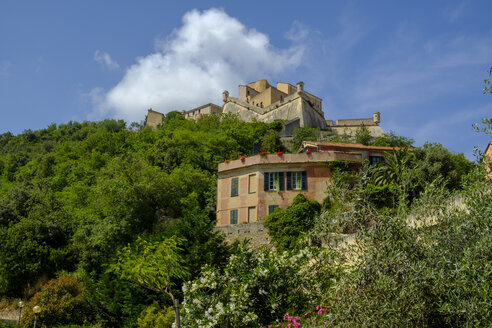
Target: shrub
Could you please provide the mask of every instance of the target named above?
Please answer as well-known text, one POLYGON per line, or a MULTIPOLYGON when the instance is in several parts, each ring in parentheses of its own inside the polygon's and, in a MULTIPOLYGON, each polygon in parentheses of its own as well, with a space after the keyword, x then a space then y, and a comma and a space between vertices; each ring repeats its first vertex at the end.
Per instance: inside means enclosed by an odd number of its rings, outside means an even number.
POLYGON ((18 326, 16 324, 12 323, 4 323, 0 321, 0 328, 17 328, 18 326))
POLYGON ((264 152, 269 152, 271 153, 285 150, 285 148, 282 143, 279 134, 274 130, 272 129, 267 131, 263 137, 261 147, 261 151, 264 152))
POLYGON ((174 310, 172 306, 167 307, 163 309, 155 302, 146 308, 141 312, 140 316, 137 321, 138 328, 171 328, 175 320, 174 310))
POLYGON ((449 192, 442 184, 429 184, 412 207, 411 217, 403 214, 393 216, 378 215, 376 226, 362 232, 358 243, 351 252, 360 255, 355 263, 353 274, 346 274, 333 291, 322 303, 331 305, 329 327, 351 327, 364 325, 370 327, 488 327, 492 321, 492 304, 490 292, 492 249, 490 245, 490 228, 492 224, 492 184, 482 176, 467 182, 463 193, 448 198, 449 192), (345 294, 349 289, 356 292, 345 294))
POLYGON ((242 244, 231 258, 223 271, 209 266, 204 268, 199 277, 183 286, 184 298, 182 327, 219 327, 223 328, 234 327, 258 327, 281 319, 287 309, 295 309, 295 311, 303 311, 316 305, 318 300, 327 292, 340 273, 339 267, 335 262, 334 252, 325 249, 309 248, 303 249, 297 252, 285 252, 279 253, 272 250, 262 249, 258 251, 249 250, 242 244))
POLYGON ((265 218, 264 223, 268 230, 274 244, 279 250, 290 249, 296 246, 300 240, 300 234, 307 231, 312 228, 314 218, 320 211, 321 207, 318 202, 309 200, 302 194, 298 194, 290 205, 284 210, 277 209, 265 218))
POLYGON ((22 319, 22 323, 25 327, 29 327, 33 325, 34 318, 33 307, 37 305, 41 307, 41 311, 38 315, 38 322, 48 327, 59 325, 77 324, 81 325, 91 320, 92 316, 92 312, 87 300, 87 292, 80 286, 75 278, 62 276, 56 279, 52 279, 45 284, 39 292, 35 294, 31 300, 26 304, 25 313, 22 319))
POLYGON ((363 192, 368 202, 370 202, 377 208, 383 208, 385 207, 390 208, 395 207, 396 203, 396 197, 394 189, 395 189, 394 185, 390 184, 386 184, 381 186, 379 186, 372 184, 367 184, 363 192))
POLYGON ((373 139, 373 138, 370 132, 366 126, 365 125, 361 125, 361 126, 357 128, 354 138, 354 140, 357 144, 358 143, 365 145, 369 145, 373 139))
POLYGON ((293 137, 292 145, 292 149, 294 153, 298 151, 301 146, 303 141, 317 141, 319 137, 320 130, 317 128, 304 127, 300 127, 300 128, 294 130, 293 137))

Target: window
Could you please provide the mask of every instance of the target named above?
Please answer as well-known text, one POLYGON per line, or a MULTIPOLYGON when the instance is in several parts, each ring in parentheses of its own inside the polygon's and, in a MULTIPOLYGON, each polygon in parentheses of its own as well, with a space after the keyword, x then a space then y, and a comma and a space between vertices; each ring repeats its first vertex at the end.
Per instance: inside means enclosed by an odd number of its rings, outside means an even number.
POLYGON ((385 160, 383 156, 369 156, 369 159, 370 165, 375 165, 380 162, 384 162, 385 160))
POLYGON ((264 190, 267 191, 280 191, 284 190, 284 176, 283 172, 265 172, 264 175, 264 190))
POLYGON ((256 220, 256 207, 254 206, 250 206, 252 207, 248 207, 248 222, 255 222, 256 220))
POLYGON ((236 177, 231 179, 231 197, 238 196, 238 178, 236 177))
POLYGON ((273 213, 275 209, 279 207, 278 205, 269 205, 268 208, 268 214, 269 214, 273 213))
POLYGON ((294 172, 287 172, 287 190, 307 190, 307 178, 306 171, 298 171, 294 172))
POLYGON ((256 193, 257 187, 257 181, 256 174, 250 174, 248 178, 249 181, 248 186, 248 193, 256 193))
POLYGON ((230 211, 230 224, 237 224, 238 222, 238 210, 236 209, 234 209, 230 211))

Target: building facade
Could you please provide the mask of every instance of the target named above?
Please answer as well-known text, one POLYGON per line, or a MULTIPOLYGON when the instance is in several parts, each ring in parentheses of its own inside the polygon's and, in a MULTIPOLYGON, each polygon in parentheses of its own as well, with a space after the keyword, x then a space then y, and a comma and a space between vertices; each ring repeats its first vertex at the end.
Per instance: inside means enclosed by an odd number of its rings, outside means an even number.
POLYGON ((297 154, 262 154, 250 157, 242 157, 238 160, 221 163, 218 168, 217 199, 217 226, 254 222, 262 219, 277 207, 284 209, 291 204, 296 195, 301 193, 311 200, 315 200, 321 203, 326 196, 325 192, 331 173, 329 162, 336 161, 346 161, 354 163, 360 163, 366 159, 375 163, 384 159, 384 153, 394 149, 390 147, 377 147, 354 144, 330 143, 305 143, 305 147, 297 154))
MULTIPOLYGON (((284 122, 283 137, 291 137, 296 129, 302 127, 318 128, 327 133, 336 132, 340 135, 354 135, 360 126, 365 126, 373 137, 381 136, 384 132, 379 125, 380 121, 380 112, 374 112, 373 117, 362 119, 325 120, 322 104, 322 99, 305 91, 303 82, 298 82, 296 86, 283 82, 277 82, 276 87, 269 84, 267 80, 259 80, 245 85, 238 85, 238 97, 231 97, 228 91, 222 93, 224 105, 222 107, 211 103, 186 111, 181 112, 185 118, 197 120, 204 115, 218 115, 222 113, 234 113, 242 120, 248 122, 256 121, 268 123, 280 120, 284 122)), ((155 128, 164 120, 164 114, 149 109, 145 125, 155 128)))
POLYGON ((223 112, 236 114, 243 120, 249 122, 256 120, 262 122, 272 122, 276 120, 281 120, 288 121, 291 126, 289 130, 301 127, 309 127, 325 129, 327 125, 322 109, 322 100, 319 98, 305 91, 303 82, 298 82, 296 87, 288 83, 278 82, 276 87, 270 85, 267 80, 261 80, 245 85, 240 85, 237 98, 230 96, 228 91, 224 91, 223 96, 224 105, 223 112))
POLYGON ((156 129, 160 123, 161 124, 163 122, 165 115, 159 112, 155 111, 151 109, 148 109, 148 112, 145 121, 147 126, 151 127, 152 129, 156 129))
POLYGON ((197 120, 204 115, 218 115, 222 113, 222 107, 219 106, 212 103, 208 103, 210 104, 203 105, 199 107, 186 111, 182 111, 183 116, 187 119, 192 119, 196 121, 197 120))

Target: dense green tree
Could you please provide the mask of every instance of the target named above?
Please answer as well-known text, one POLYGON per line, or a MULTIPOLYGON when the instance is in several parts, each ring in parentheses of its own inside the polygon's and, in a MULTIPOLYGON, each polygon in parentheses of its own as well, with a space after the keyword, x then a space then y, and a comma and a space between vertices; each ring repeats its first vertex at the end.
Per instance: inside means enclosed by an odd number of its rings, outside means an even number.
POLYGON ((369 145, 373 139, 373 138, 368 128, 364 125, 363 125, 358 128, 357 129, 354 137, 354 141, 357 143, 359 143, 365 145, 369 145))
POLYGON ((317 128, 304 127, 300 127, 300 128, 294 130, 293 136, 292 147, 294 152, 297 152, 301 146, 303 141, 317 141, 319 137, 320 130, 317 128))
POLYGON ((264 223, 275 246, 280 250, 291 249, 297 246, 301 239, 301 234, 311 229, 314 223, 314 218, 320 211, 321 207, 318 202, 309 200, 302 194, 298 194, 287 208, 283 210, 277 208, 274 212, 265 217, 264 223))
POLYGON ((143 287, 152 291, 164 294, 170 297, 175 308, 176 327, 180 328, 180 316, 177 298, 176 299, 173 283, 173 279, 186 279, 189 275, 187 268, 183 266, 183 262, 178 253, 181 248, 178 246, 179 240, 173 236, 160 242, 152 243, 140 238, 131 246, 126 247, 117 253, 117 261, 110 266, 109 270, 121 275, 122 278, 135 282, 143 287))
POLYGON ((391 130, 389 134, 383 134, 383 135, 376 138, 372 144, 372 145, 376 146, 395 147, 407 148, 411 148, 415 140, 401 136, 398 136, 392 131, 391 130))
POLYGON ((0 249, 0 294, 12 296, 19 295, 24 292, 25 287, 29 285, 34 286, 40 277, 45 276, 49 277, 59 270, 64 269, 73 269, 73 264, 68 247, 69 235, 62 223, 58 222, 50 218, 36 219, 26 219, 11 225, 7 228, 0 228, 0 240, 2 240, 2 246, 0 249))
MULTIPOLYGON (((127 128, 124 121, 107 120, 99 122, 70 122, 58 125, 52 124, 45 129, 25 132, 17 136, 7 133, 0 135, 0 233, 5 240, 0 261, 0 279, 4 293, 18 294, 42 276, 54 277, 59 270, 88 272, 85 284, 102 287, 93 280, 102 279, 105 267, 117 249, 133 241, 140 235, 169 236, 180 233, 186 238, 187 250, 181 254, 193 272, 197 272, 205 261, 222 263, 227 253, 219 236, 211 232, 214 222, 208 215, 214 210, 217 165, 227 159, 238 158, 240 154, 248 154, 258 147, 267 131, 281 129, 281 123, 243 122, 233 115, 205 116, 198 121, 186 120, 180 113, 166 114, 166 119, 156 131, 144 126, 138 129, 127 128), (28 238, 21 238, 22 232, 28 232, 28 238), (18 270, 10 270, 16 265, 20 265, 18 270), (174 223, 169 225, 160 224, 167 221, 174 223)), ((115 314, 108 310, 105 314, 109 323, 114 321, 115 314)), ((122 316, 134 316, 135 312, 118 310, 122 316)))
MULTIPOLYGON (((219 265, 225 263, 229 254, 229 250, 224 241, 224 236, 213 230, 215 226, 215 221, 210 218, 209 214, 201 209, 196 199, 196 195, 193 194, 184 205, 185 209, 182 217, 169 223, 165 222, 165 225, 169 224, 164 231, 164 236, 177 236, 181 241, 181 245, 182 249, 180 253, 184 263, 192 275, 198 274, 204 265, 219 265)), ((184 281, 179 282, 181 285, 184 281)))
POLYGON ((273 130, 268 130, 265 134, 262 140, 261 147, 261 151, 266 152, 272 153, 276 152, 283 151, 285 150, 280 138, 279 134, 274 130, 272 129, 273 130))
POLYGON ((420 147, 416 148, 412 151, 415 155, 415 162, 417 166, 417 176, 419 177, 421 185, 424 185, 431 182, 437 178, 443 178, 448 184, 449 188, 454 189, 460 188, 462 177, 469 173, 473 167, 473 163, 467 160, 462 153, 458 154, 453 154, 439 143, 427 143, 420 147))

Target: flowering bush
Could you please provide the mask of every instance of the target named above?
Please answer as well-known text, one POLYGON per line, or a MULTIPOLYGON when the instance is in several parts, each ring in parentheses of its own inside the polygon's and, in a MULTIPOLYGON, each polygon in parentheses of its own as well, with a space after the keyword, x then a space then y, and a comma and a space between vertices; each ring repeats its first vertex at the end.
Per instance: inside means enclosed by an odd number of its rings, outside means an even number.
POLYGON ((334 262, 334 253, 325 249, 305 248, 295 253, 289 252, 278 253, 272 250, 250 251, 243 244, 230 259, 223 271, 212 267, 205 267, 199 277, 183 286, 184 299, 182 323, 184 327, 256 327, 267 324, 282 317, 286 309, 293 308, 297 311, 303 311, 316 303, 331 285, 339 273, 339 268, 334 262))
POLYGON ((263 151, 258 154, 262 155, 267 155, 267 152, 263 151))
POLYGON ((291 315, 288 312, 283 315, 283 321, 276 324, 269 325, 268 328, 281 327, 295 328, 300 327, 321 327, 329 325, 329 316, 330 306, 324 307, 318 304, 314 309, 306 312, 302 315, 297 316, 291 315))
POLYGON ((283 152, 277 152, 277 155, 280 156, 284 154, 283 152))

